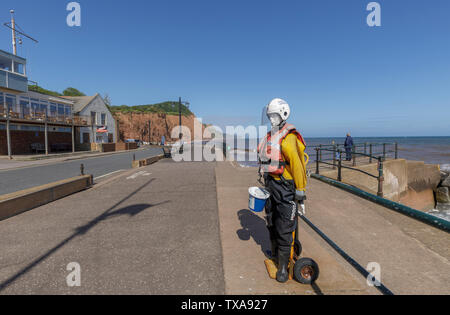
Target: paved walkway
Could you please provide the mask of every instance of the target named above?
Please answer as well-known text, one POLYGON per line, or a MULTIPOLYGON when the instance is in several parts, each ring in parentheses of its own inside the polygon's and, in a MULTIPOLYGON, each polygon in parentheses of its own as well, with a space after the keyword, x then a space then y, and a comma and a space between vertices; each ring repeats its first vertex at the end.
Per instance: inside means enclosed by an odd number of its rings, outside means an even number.
MULTIPOLYGON (((300 220, 300 239, 304 248, 304 255, 315 259, 319 264, 321 274, 316 286, 306 286, 293 282, 283 285, 268 277, 264 266, 265 252, 270 246, 264 219, 248 210, 248 187, 256 184, 256 169, 236 167, 227 162, 211 163, 175 163, 169 160, 164 160, 150 166, 126 172, 116 179, 104 181, 94 188, 0 222, 0 294, 262 294, 380 294, 376 289, 368 287, 364 278, 339 256, 314 232, 300 220), (81 287, 69 288, 66 282, 68 263, 77 262, 81 267, 81 287)), ((365 268, 369 262, 377 262, 381 267, 381 280, 386 287, 397 294, 450 294, 450 239, 446 233, 311 178, 308 189, 308 218, 365 268)))
POLYGON ((224 261, 225 281, 227 294, 370 294, 377 294, 376 290, 372 290, 365 284, 365 280, 356 273, 325 244, 315 237, 314 232, 300 220, 300 226, 299 237, 304 250, 302 256, 312 258, 319 264, 320 276, 315 286, 303 285, 291 281, 286 284, 280 284, 269 278, 264 264, 266 250, 270 250, 270 241, 263 214, 257 215, 248 209, 248 187, 258 186, 256 171, 252 168, 241 168, 230 163, 218 163, 216 170, 220 222, 224 261))
MULTIPOLYGON (((308 187, 307 216, 312 222, 362 266, 365 267, 372 262, 378 263, 381 268, 381 282, 395 294, 450 294, 450 238, 448 233, 425 224, 314 179, 309 179, 308 187)), ((258 216, 247 210, 248 197, 247 188, 256 185, 257 169, 235 167, 228 163, 221 163, 216 170, 221 228, 224 256, 224 267, 227 293, 233 294, 258 293, 290 294, 317 293, 317 288, 306 287, 293 283, 285 286, 277 284, 265 277, 264 252, 271 247, 262 214, 258 216)), ((305 255, 315 259, 320 267, 321 275, 317 284, 323 294, 366 294, 368 289, 364 278, 350 267, 302 221, 300 221, 300 239, 305 250, 305 255)))

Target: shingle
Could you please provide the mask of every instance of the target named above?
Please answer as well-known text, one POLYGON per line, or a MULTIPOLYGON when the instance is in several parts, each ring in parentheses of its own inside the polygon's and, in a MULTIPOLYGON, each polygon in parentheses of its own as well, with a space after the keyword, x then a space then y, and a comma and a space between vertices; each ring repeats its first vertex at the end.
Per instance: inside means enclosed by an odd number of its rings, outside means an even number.
POLYGON ((78 97, 68 96, 63 96, 61 97, 65 99, 72 100, 74 103, 74 108, 73 106, 74 112, 74 113, 78 113, 80 112, 94 100, 99 94, 97 93, 96 95, 92 96, 82 96, 78 97))

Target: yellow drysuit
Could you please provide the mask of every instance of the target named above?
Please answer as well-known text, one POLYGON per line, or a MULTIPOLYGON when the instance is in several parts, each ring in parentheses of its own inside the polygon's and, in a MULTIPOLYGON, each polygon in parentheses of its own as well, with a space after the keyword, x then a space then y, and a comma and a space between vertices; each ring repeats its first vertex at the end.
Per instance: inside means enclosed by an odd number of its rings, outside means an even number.
MULTIPOLYGON (((306 156, 304 152, 306 148, 304 144, 299 140, 295 134, 289 134, 282 142, 282 148, 281 146, 282 154, 284 159, 287 164, 284 171, 283 176, 286 180, 293 180, 295 183, 296 190, 301 191, 305 191, 307 183, 306 168, 307 160, 306 156)), ((281 180, 279 176, 275 175, 270 175, 276 180, 281 180)))

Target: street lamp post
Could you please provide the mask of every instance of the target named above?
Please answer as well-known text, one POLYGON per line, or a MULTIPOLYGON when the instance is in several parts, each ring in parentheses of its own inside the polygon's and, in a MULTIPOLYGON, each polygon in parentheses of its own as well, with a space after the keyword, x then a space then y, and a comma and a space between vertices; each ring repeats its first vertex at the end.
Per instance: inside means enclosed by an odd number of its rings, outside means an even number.
POLYGON ((186 102, 182 102, 182 100, 180 96, 179 99, 179 124, 180 128, 179 139, 181 140, 183 136, 182 131, 182 105, 186 105, 184 106, 189 107, 190 103, 185 101, 186 102))

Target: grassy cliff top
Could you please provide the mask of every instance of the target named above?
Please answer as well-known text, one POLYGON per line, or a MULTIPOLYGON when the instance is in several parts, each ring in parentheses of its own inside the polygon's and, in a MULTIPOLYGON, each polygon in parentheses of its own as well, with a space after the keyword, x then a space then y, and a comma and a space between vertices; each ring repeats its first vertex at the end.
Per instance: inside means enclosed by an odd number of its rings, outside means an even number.
MULTIPOLYGON (((145 105, 141 105, 129 106, 125 105, 117 106, 110 106, 111 113, 132 113, 130 112, 137 113, 164 113, 170 115, 179 115, 179 106, 178 102, 173 102, 167 101, 167 102, 145 105)), ((182 115, 187 116, 194 115, 185 105, 181 105, 181 111, 182 115)))
MULTIPOLYGON (((130 106, 126 105, 116 106, 108 106, 112 113, 164 113, 168 115, 179 115, 179 107, 178 102, 165 101, 161 103, 144 105, 140 105, 130 106)), ((85 96, 85 94, 74 88, 69 87, 62 92, 62 93, 55 91, 48 90, 37 85, 29 85, 28 88, 31 91, 37 92, 48 95, 55 96, 85 96)), ((181 105, 181 111, 182 115, 187 116, 194 115, 185 105, 181 105)), ((110 100, 109 97, 105 96, 105 103, 110 104, 110 100)))

